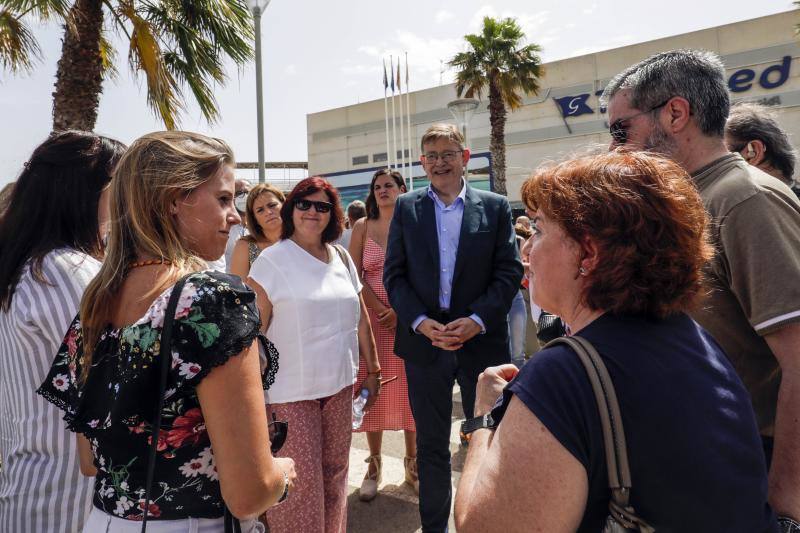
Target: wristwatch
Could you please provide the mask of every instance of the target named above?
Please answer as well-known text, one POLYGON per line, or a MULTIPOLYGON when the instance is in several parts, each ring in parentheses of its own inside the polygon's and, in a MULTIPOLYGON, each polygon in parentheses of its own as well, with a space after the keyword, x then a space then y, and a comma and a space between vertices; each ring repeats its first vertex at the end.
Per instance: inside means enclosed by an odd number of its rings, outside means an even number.
POLYGON ((800 523, 790 518, 786 517, 778 517, 779 531, 782 533, 800 533, 800 523))
POLYGON ((462 444, 468 443, 471 437, 471 433, 479 429, 483 429, 484 428, 494 430, 497 425, 490 414, 488 413, 482 416, 471 418, 464 421, 461 426, 460 433, 462 444))

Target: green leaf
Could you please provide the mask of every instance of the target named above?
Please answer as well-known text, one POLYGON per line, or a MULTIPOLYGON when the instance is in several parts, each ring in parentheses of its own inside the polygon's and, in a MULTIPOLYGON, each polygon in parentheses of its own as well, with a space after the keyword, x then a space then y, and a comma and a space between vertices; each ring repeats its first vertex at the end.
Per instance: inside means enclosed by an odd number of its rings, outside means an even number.
POLYGON ((190 326, 196 333, 201 344, 205 348, 210 347, 216 340, 219 337, 220 333, 219 327, 215 324, 211 323, 197 323, 188 321, 186 325, 190 326))

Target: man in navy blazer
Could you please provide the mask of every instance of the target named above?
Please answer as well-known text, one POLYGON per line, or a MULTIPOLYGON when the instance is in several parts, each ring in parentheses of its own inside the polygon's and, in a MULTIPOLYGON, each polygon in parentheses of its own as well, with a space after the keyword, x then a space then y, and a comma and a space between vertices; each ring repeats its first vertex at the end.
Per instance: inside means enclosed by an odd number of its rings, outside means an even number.
POLYGON ((514 296, 519 289, 523 268, 519 258, 508 200, 503 196, 471 188, 462 175, 470 154, 457 127, 447 124, 435 124, 423 136, 421 161, 431 186, 399 196, 389 231, 384 272, 384 283, 391 305, 398 317, 394 352, 405 361, 409 398, 417 429, 419 488, 419 507, 423 531, 446 532, 451 502, 450 436, 454 381, 459 383, 465 417, 472 418, 477 378, 486 367, 510 362, 507 316, 514 296))

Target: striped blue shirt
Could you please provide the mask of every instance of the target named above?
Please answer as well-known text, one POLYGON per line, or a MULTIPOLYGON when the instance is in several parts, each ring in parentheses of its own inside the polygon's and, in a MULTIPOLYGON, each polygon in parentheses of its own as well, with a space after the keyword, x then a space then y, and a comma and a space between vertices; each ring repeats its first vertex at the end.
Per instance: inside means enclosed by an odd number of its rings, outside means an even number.
POLYGON ((38 283, 26 266, 15 290, 9 311, 0 313, 0 455, 2 462, 0 473, 0 532, 29 533, 73 533, 81 530, 91 504, 93 479, 80 475, 75 436, 67 431, 60 411, 35 392, 47 375, 64 335, 77 312, 84 289, 99 271, 100 263, 93 258, 69 249, 60 249, 47 254, 42 265, 42 272, 49 284, 38 283))

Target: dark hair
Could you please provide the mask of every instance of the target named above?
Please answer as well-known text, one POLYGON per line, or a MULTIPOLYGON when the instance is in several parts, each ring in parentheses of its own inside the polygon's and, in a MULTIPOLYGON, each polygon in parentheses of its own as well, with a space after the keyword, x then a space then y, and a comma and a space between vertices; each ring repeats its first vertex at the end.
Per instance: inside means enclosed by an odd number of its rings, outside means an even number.
POLYGON ((393 179, 398 187, 404 192, 407 191, 406 183, 402 175, 398 172, 388 168, 384 168, 375 172, 370 183, 369 192, 365 202, 366 208, 366 215, 369 220, 374 220, 379 218, 379 211, 375 197, 374 186, 378 178, 384 175, 390 175, 393 179))
POLYGON ((249 234, 243 238, 248 242, 256 242, 256 237, 264 238, 266 237, 257 221, 253 210, 255 201, 261 196, 268 193, 273 195, 280 203, 285 202, 286 198, 283 192, 272 184, 266 183, 259 183, 252 188, 248 193, 246 204, 246 209, 245 213, 247 222, 247 227, 249 234))
POLYGON ((320 191, 325 192, 333 206, 329 222, 322 234, 321 238, 323 243, 328 243, 336 240, 342 235, 344 220, 344 214, 340 204, 340 199, 337 189, 322 177, 315 176, 306 178, 300 181, 288 195, 281 209, 282 229, 281 239, 287 239, 291 237, 295 230, 293 219, 294 205, 296 201, 320 191))
POLYGON ((354 200, 347 206, 346 213, 347 217, 350 221, 355 222, 360 219, 366 217, 367 214, 365 204, 362 200, 354 200))
POLYGON ((720 59, 715 53, 702 50, 678 49, 654 55, 629 67, 614 77, 605 88, 600 100, 602 105, 606 105, 619 90, 630 89, 630 102, 633 108, 641 110, 650 110, 677 96, 684 98, 689 102, 691 112, 694 116, 700 129, 705 135, 722 137, 730 106, 730 98, 726 81, 725 69, 720 59))
POLYGON ((774 112, 765 106, 754 103, 738 103, 733 106, 727 121, 725 133, 733 142, 732 151, 741 152, 751 140, 760 140, 765 145, 765 162, 779 171, 786 180, 792 181, 796 159, 796 155, 787 134, 781 127, 774 112))
POLYGON ((0 222, 0 308, 8 311, 15 290, 27 261, 32 259, 31 270, 35 280, 48 283, 43 277, 42 264, 44 257, 53 250, 64 247, 74 249, 93 256, 101 256, 103 251, 98 218, 99 197, 111 180, 111 172, 126 148, 120 142, 88 132, 74 131, 61 131, 53 134, 35 149, 16 182, 6 210, 0 222))
POLYGON ((696 188, 687 173, 673 161, 650 153, 617 150, 602 155, 581 157, 539 170, 523 184, 521 193, 524 204, 533 211, 540 210, 562 228, 570 238, 581 244, 588 236, 597 244, 599 256, 596 267, 588 276, 582 299, 589 308, 614 313, 628 313, 660 318, 693 308, 703 295, 703 268, 713 255, 708 234, 708 217, 696 188))

